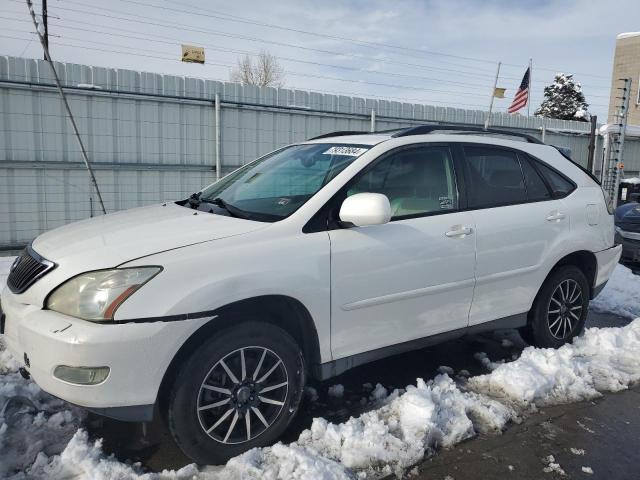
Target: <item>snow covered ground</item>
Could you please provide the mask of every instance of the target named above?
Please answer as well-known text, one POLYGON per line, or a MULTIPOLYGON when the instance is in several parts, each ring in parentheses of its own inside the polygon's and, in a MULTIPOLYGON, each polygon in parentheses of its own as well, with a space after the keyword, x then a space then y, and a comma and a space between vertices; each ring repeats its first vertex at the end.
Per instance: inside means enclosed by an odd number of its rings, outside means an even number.
MULTIPOLYGON (((450 378, 448 367, 442 366, 439 375, 430 380, 417 379, 415 384, 389 393, 379 384, 376 408, 337 425, 317 417, 294 443, 252 450, 229 461, 226 466, 199 468, 192 464, 176 471, 145 473, 140 465, 121 462, 102 453, 100 440, 92 441, 82 428, 83 412, 42 392, 34 383, 23 380, 17 372, 17 364, 5 350, 0 336, 0 478, 95 479, 291 479, 325 479, 378 478, 390 474, 400 475, 425 456, 480 433, 500 432, 511 422, 539 406, 594 398, 603 392, 621 390, 640 380, 640 317, 623 328, 590 328, 579 338, 558 350, 526 348, 517 360, 501 364, 486 362, 489 372, 466 380, 462 377, 450 378)), ((634 318, 640 316, 640 279, 619 265, 609 284, 594 304, 595 308, 634 318)), ((0 258, 0 272, 7 269, 11 262, 0 258)), ((337 396, 341 388, 334 386, 331 391, 337 396)))

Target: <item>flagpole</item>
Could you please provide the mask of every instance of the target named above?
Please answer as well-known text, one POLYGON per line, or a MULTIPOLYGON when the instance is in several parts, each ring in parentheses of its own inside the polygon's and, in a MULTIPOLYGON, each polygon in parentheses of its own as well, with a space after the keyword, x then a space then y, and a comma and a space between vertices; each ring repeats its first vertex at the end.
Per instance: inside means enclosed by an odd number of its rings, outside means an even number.
POLYGON ((527 97, 527 116, 530 116, 530 111, 531 99, 530 99, 532 88, 533 90, 532 75, 532 58, 530 58, 529 65, 529 87, 527 97))
POLYGON ((502 63, 498 61, 496 74, 492 90, 491 91, 491 96, 490 100, 489 111, 484 125, 485 131, 489 126, 490 120, 491 118, 496 89, 500 70, 501 64, 502 63))

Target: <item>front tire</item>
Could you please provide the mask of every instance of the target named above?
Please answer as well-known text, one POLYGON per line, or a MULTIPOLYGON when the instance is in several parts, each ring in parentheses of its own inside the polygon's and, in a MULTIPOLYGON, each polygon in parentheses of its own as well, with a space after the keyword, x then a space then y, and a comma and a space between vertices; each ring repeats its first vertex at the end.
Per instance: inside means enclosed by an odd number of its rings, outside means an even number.
POLYGON ((284 330, 270 324, 255 322, 246 322, 222 332, 196 349, 180 369, 172 388, 166 414, 172 436, 183 452, 199 464, 222 464, 231 458, 252 448, 272 444, 279 438, 296 414, 301 400, 305 379, 303 356, 298 345, 284 330))
POLYGON ((589 284, 584 274, 577 266, 567 265, 558 268, 552 272, 541 288, 528 315, 528 325, 521 330, 522 337, 528 343, 537 347, 546 348, 557 348, 569 342, 575 337, 582 333, 586 320, 589 302, 589 284))

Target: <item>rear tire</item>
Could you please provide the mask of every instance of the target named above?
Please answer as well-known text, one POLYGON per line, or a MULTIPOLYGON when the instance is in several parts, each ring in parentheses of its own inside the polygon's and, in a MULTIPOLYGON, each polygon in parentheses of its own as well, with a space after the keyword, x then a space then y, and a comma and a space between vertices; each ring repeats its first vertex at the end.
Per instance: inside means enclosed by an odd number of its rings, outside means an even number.
POLYGON ((170 432, 178 445, 185 454, 199 464, 222 464, 231 458, 255 447, 265 446, 274 443, 285 430, 297 412, 304 388, 305 376, 303 357, 298 344, 283 330, 270 324, 255 322, 246 322, 222 332, 199 346, 184 363, 176 377, 171 391, 166 413, 170 432))
POLYGON ((569 342, 575 337, 582 333, 586 320, 589 302, 589 284, 583 272, 577 267, 573 265, 564 265, 553 271, 542 286, 528 315, 528 325, 520 330, 522 338, 529 344, 542 348, 557 348, 569 342))

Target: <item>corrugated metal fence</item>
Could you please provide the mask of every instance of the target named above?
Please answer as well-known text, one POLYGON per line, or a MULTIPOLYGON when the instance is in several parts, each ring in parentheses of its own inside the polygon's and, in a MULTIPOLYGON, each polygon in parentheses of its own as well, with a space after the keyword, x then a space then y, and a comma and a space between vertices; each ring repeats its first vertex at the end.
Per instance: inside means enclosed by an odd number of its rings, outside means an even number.
MULTIPOLYGON (((183 198, 215 179, 216 154, 223 174, 278 147, 327 132, 339 130, 370 130, 373 110, 376 129, 380 130, 428 122, 483 124, 487 112, 334 95, 296 90, 253 87, 194 78, 58 63, 57 67, 96 173, 108 212, 167 200, 183 198), (220 126, 216 125, 215 98, 220 98, 220 126)), ((0 56, 0 247, 23 245, 43 231, 96 214, 99 210, 75 139, 63 111, 62 103, 54 87, 49 67, 44 61, 0 56)), ((545 120, 545 142, 570 148, 578 161, 586 163, 589 126, 585 123, 545 120)), ((495 114, 492 125, 522 129, 541 137, 542 122, 540 118, 495 114)))

